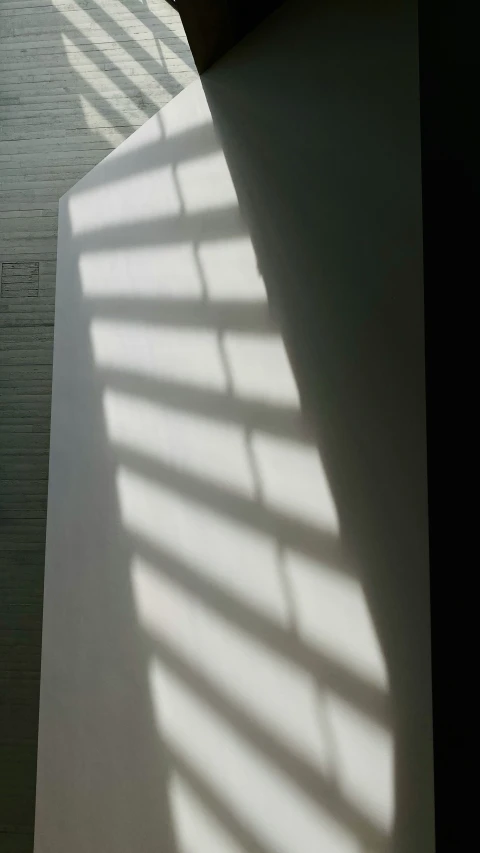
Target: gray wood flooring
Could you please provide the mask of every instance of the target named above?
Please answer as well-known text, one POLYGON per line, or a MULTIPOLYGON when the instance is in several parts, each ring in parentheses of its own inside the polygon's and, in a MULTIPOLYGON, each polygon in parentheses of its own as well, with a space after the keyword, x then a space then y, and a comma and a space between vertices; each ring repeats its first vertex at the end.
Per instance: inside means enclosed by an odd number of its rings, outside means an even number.
POLYGON ((0 0, 0 564, 0 853, 31 853, 33 840, 43 580, 47 487, 56 254, 57 208, 58 198, 99 161, 197 76, 181 23, 174 9, 162 0, 0 0))

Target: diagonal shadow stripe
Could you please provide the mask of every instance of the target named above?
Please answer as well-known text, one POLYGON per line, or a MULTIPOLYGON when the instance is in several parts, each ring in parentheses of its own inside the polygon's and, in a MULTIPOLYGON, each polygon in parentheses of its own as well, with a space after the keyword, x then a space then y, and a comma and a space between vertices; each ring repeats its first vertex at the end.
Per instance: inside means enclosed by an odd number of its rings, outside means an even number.
POLYGON ((79 256, 83 252, 100 252, 110 249, 126 249, 130 246, 171 245, 181 242, 217 240, 246 235, 245 228, 239 216, 238 207, 230 207, 188 215, 159 217, 142 222, 99 228, 93 233, 74 237, 73 246, 79 256))
MULTIPOLYGON (((162 21, 147 8, 146 10, 142 3, 142 7, 137 11, 142 14, 132 13, 140 20, 145 21, 151 32, 153 37, 159 39, 156 30, 159 24, 168 29, 172 35, 167 38, 172 38, 172 41, 176 40, 176 52, 172 47, 172 52, 176 53, 177 58, 181 56, 183 61, 185 61, 185 50, 188 50, 188 56, 190 61, 187 63, 191 69, 195 70, 195 65, 190 50, 187 46, 167 25, 164 20, 162 21), (183 51, 178 42, 179 40, 183 46, 183 51)), ((175 10, 180 21, 181 17, 175 0, 163 0, 175 10)), ((119 4, 123 6, 130 11, 132 11, 125 0, 118 0, 119 4)), ((164 41, 167 36, 164 33, 162 41, 164 41)))
MULTIPOLYGON (((194 128, 170 139, 161 138, 157 141, 147 143, 140 147, 136 147, 133 151, 128 148, 123 154, 121 148, 117 149, 114 157, 104 164, 104 171, 101 177, 96 180, 96 186, 103 187, 121 180, 127 176, 135 175, 165 166, 174 166, 187 160, 208 155, 220 150, 218 142, 213 131, 212 126, 210 124, 194 128)), ((159 112, 159 108, 155 106, 155 113, 159 112)))
POLYGON ((158 546, 149 545, 137 532, 129 531, 136 553, 141 555, 180 590, 185 590, 199 599, 207 609, 212 610, 269 649, 286 660, 310 673, 316 681, 328 686, 348 703, 355 706, 368 717, 384 726, 391 726, 392 710, 390 696, 367 682, 360 676, 325 653, 304 643, 297 633, 286 630, 213 582, 185 563, 158 546))
POLYGON ((225 802, 221 800, 212 788, 179 753, 170 744, 162 742, 162 752, 166 753, 171 768, 186 780, 188 784, 207 809, 244 849, 245 853, 278 853, 273 848, 266 846, 258 837, 251 827, 247 827, 241 819, 237 817, 225 802))
POLYGON ((205 389, 200 390, 194 387, 184 388, 177 383, 161 379, 150 379, 139 375, 133 376, 113 368, 97 366, 99 374, 105 376, 105 383, 112 389, 125 392, 135 396, 143 396, 153 403, 157 401, 167 404, 181 412, 189 412, 240 425, 248 430, 259 429, 277 436, 305 441, 309 439, 309 431, 299 410, 280 409, 261 402, 242 401, 233 396, 205 389))
POLYGON ((295 550, 326 563, 329 567, 337 568, 344 573, 348 573, 341 552, 338 537, 322 530, 317 530, 308 524, 271 509, 263 504, 241 496, 199 478, 174 469, 151 457, 147 459, 141 457, 137 452, 119 446, 117 450, 120 462, 145 478, 154 485, 157 481, 179 495, 200 506, 206 507, 223 517, 238 522, 242 525, 275 539, 279 546, 295 550))
POLYGON ((219 714, 277 768, 278 768, 314 801, 319 803, 340 825, 348 828, 368 850, 377 853, 386 849, 387 837, 352 803, 345 799, 337 787, 318 770, 297 756, 288 746, 277 739, 266 727, 255 720, 222 692, 207 678, 202 675, 162 640, 151 637, 146 640, 150 656, 158 656, 169 669, 192 689, 202 702, 206 704, 219 714))
MULTIPOLYGON (((127 119, 122 111, 103 95, 77 71, 71 63, 71 70, 75 73, 79 83, 76 87, 76 91, 71 96, 72 99, 80 94, 88 96, 93 96, 94 101, 93 105, 98 112, 102 112, 96 104, 101 103, 104 113, 112 119, 115 115, 115 129, 121 128, 133 133, 139 127, 132 123, 130 119, 127 119)), ((129 98, 133 108, 142 112, 142 108, 128 96, 124 96, 129 98)), ((77 105, 77 112, 83 114, 81 105, 77 105)), ((155 105, 155 112, 159 108, 155 105)), ((108 124, 112 122, 107 119, 108 124)), ((145 116, 145 121, 147 120, 147 116, 145 116)))
MULTIPOLYGON (((159 111, 159 106, 149 96, 143 89, 134 82, 134 78, 129 77, 122 69, 121 65, 115 62, 116 68, 115 77, 109 74, 108 70, 103 69, 97 60, 101 62, 106 62, 107 58, 100 48, 92 43, 88 53, 88 57, 95 66, 99 73, 103 73, 108 78, 112 77, 112 83, 128 98, 132 100, 132 94, 127 89, 135 91, 137 96, 153 114, 159 111)), ((88 78, 81 74, 80 66, 75 66, 73 60, 69 55, 68 50, 66 50, 66 54, 73 72, 75 72, 85 85, 90 87, 101 96, 101 93, 88 82, 88 78)), ((69 30, 68 34, 68 38, 82 55, 86 55, 82 49, 82 45, 79 38, 74 33, 69 30)), ((135 105, 138 109, 138 104, 132 101, 135 105)))
POLYGON ((220 332, 224 330, 238 330, 255 333, 275 332, 267 303, 253 304, 226 302, 222 304, 209 301, 194 300, 176 301, 165 299, 145 298, 141 295, 129 294, 125 297, 97 297, 93 294, 87 293, 86 298, 95 305, 95 319, 105 319, 147 323, 196 328, 214 328, 220 332))
MULTIPOLYGON (((96 24, 113 38, 114 42, 121 44, 123 48, 129 55, 133 62, 151 61, 152 57, 128 30, 120 24, 105 10, 95 4, 84 11, 96 24), (132 54, 128 44, 133 41, 136 49, 142 58, 140 60, 132 54)), ((175 45, 177 49, 185 51, 187 45, 164 24, 156 18, 155 27, 155 37, 168 38, 170 45, 175 45)), ((170 94, 175 94, 184 87, 171 74, 164 70, 162 74, 165 78, 165 88, 170 87, 170 94)), ((80 34, 81 32, 75 25, 71 24, 80 34)), ((65 15, 66 20, 70 19, 65 15)), ((172 47, 173 52, 176 48, 172 47)))

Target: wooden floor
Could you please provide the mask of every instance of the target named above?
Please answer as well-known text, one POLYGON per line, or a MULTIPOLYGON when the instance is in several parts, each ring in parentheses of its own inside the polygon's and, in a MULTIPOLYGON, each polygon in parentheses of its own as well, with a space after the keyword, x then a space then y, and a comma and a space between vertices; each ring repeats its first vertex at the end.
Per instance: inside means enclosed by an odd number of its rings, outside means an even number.
POLYGON ((33 835, 43 576, 47 486, 56 251, 57 205, 59 197, 108 153, 197 76, 178 14, 163 0, 4 0, 0 4, 0 595, 0 853, 25 853, 33 850, 33 835))

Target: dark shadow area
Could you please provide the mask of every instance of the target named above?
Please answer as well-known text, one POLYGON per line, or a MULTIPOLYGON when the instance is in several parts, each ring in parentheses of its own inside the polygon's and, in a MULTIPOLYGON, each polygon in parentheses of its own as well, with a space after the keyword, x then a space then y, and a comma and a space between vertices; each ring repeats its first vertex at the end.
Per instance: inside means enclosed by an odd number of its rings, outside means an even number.
POLYGON ((303 2, 296 32, 304 50, 298 55, 297 79, 313 82, 301 88, 283 73, 279 60, 288 48, 288 8, 267 23, 203 78, 204 87, 272 302, 276 305, 309 420, 317 425, 322 454, 339 511, 346 548, 354 555, 384 650, 391 679, 391 702, 397 749, 396 775, 397 817, 393 850, 433 851, 433 779, 425 410, 419 105, 416 3, 404 9, 354 9, 351 4, 323 4, 321 11, 303 2))
POLYGON ((284 0, 204 0, 200 3, 193 0, 175 0, 175 7, 180 13, 198 70, 202 74, 232 48, 278 7, 284 0))

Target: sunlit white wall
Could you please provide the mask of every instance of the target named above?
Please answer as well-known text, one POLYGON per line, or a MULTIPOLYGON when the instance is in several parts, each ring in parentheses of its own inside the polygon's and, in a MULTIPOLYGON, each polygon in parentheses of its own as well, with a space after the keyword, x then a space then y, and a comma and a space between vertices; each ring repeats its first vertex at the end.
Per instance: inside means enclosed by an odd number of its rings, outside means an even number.
MULTIPOLYGON (((67 560, 70 581, 62 596, 79 601, 73 620, 89 622, 89 599, 81 585, 88 561, 97 560, 99 590, 104 575, 127 578, 131 609, 143 650, 125 707, 143 701, 137 683, 143 681, 160 750, 152 759, 165 765, 169 803, 178 853, 211 853, 215 851, 278 853, 368 853, 387 849, 395 813, 394 740, 387 713, 374 713, 355 698, 358 685, 378 698, 377 707, 388 708, 389 675, 362 586, 343 553, 341 523, 322 459, 303 420, 300 396, 281 331, 270 316, 267 293, 200 82, 191 85, 81 182, 62 201, 52 435, 52 490, 47 558, 45 677, 54 686, 43 701, 43 738, 49 726, 48 706, 69 690, 80 698, 70 736, 77 737, 85 722, 79 689, 85 660, 108 683, 115 674, 103 672, 92 639, 75 631, 67 638, 51 615, 60 565, 67 560), (65 503, 56 483, 64 477, 80 492, 88 475, 84 497, 96 519, 86 553, 73 549, 75 520, 67 515, 59 536, 55 507, 65 503), (54 646, 71 656, 71 672, 55 680, 54 646), (112 536, 128 543, 125 566, 107 564, 116 548, 112 536), (112 474, 109 506, 99 481, 107 459, 112 474), (81 414, 97 406, 101 435, 94 433, 81 414), (101 521, 116 512, 119 529, 105 539, 101 521), (69 458, 57 451, 70 437, 79 443, 69 458), (82 335, 78 333, 76 308, 86 320, 82 335)), ((80 762, 70 767, 72 812, 61 835, 67 844, 74 820, 87 817, 76 788, 88 785, 91 764, 102 751, 101 728, 93 717, 80 762)), ((39 789, 42 815, 52 807, 47 790, 39 789)), ((162 838, 149 838, 143 850, 159 849, 162 838)), ((60 743, 61 730, 48 740, 60 743)))

